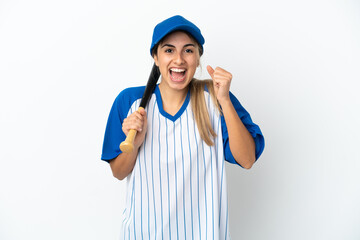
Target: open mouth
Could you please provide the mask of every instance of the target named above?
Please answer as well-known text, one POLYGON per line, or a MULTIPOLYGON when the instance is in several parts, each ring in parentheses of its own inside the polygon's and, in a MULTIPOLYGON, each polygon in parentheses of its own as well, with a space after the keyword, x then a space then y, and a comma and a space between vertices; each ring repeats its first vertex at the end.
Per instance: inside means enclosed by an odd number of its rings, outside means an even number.
POLYGON ((170 71, 171 80, 174 81, 178 82, 179 81, 183 81, 185 78, 186 73, 186 69, 175 68, 171 68, 170 71))

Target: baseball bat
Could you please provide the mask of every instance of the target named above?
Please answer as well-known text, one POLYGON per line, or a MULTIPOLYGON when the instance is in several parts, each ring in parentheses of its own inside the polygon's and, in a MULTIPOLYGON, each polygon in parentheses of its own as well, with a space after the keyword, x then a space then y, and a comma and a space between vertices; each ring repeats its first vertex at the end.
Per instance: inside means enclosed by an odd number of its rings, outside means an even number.
MULTIPOLYGON (((160 73, 159 68, 154 64, 147 83, 145 89, 144 93, 142 97, 138 111, 142 108, 144 109, 146 106, 156 86, 160 73)), ((136 136, 137 132, 136 130, 132 129, 131 129, 128 134, 125 140, 119 146, 121 151, 124 152, 129 153, 133 151, 134 147, 134 140, 136 136)))

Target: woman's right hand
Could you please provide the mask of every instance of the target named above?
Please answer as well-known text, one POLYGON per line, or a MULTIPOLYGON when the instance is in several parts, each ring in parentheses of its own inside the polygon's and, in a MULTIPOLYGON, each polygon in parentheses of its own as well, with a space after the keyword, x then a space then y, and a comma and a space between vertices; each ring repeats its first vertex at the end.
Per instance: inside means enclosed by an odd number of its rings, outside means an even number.
POLYGON ((138 149, 142 144, 145 138, 145 137, 147 130, 147 118, 145 110, 143 108, 139 108, 139 110, 134 112, 126 118, 125 118, 123 122, 122 129, 126 136, 127 136, 130 130, 133 129, 137 131, 136 138, 135 136, 134 143, 134 149, 138 149))

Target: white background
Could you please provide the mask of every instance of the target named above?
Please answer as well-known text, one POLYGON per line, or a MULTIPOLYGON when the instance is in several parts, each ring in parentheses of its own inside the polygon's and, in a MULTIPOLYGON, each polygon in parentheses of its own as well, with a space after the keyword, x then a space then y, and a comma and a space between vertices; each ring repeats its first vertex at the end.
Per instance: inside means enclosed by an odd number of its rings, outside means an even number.
POLYGON ((145 85, 152 65, 149 49, 153 28, 159 21, 176 14, 181 14, 200 27, 206 40, 202 68, 196 77, 207 78, 206 65, 221 66, 233 74, 232 90, 262 130, 266 141, 265 152, 250 171, 227 164, 229 185, 230 229, 233 239, 262 240, 295 240, 299 239, 360 240, 360 158, 358 153, 360 128, 360 98, 358 94, 360 75, 360 1, 326 0, 283 1, 279 0, 233 1, 157 1, 73 0, 54 1, 40 0, 0 0, 0 228, 0 240, 31 239, 37 240, 84 239, 118 239, 124 199, 125 183, 113 178, 108 164, 100 160, 103 136, 109 111, 114 99, 121 90, 130 86, 145 85))

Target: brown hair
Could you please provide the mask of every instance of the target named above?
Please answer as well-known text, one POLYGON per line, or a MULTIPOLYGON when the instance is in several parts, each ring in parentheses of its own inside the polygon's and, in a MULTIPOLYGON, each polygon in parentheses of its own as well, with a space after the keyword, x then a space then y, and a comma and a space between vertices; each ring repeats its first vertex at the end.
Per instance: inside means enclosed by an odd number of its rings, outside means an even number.
POLYGON ((215 96, 215 94, 212 80, 198 80, 193 78, 189 85, 190 91, 191 100, 191 104, 195 119, 196 124, 201 137, 209 147, 214 145, 212 138, 216 138, 216 133, 212 127, 208 110, 205 99, 204 91, 206 86, 215 105, 221 114, 220 106, 215 96))
MULTIPOLYGON (((212 100, 220 113, 221 113, 221 109, 219 104, 216 98, 212 79, 204 80, 200 80, 193 78, 189 84, 190 94, 191 98, 190 99, 191 105, 195 120, 200 136, 205 143, 209 146, 214 146, 213 138, 215 138, 217 134, 212 127, 208 110, 206 104, 204 92, 206 87, 208 90, 212 100)), ((202 47, 190 33, 184 32, 195 42, 198 48, 199 52, 199 58, 203 53, 203 49, 202 47)), ((153 58, 157 54, 158 46, 162 43, 162 39, 153 47, 152 54, 153 58)))

